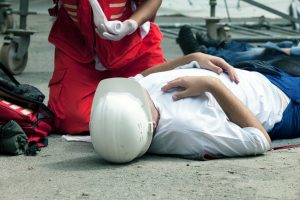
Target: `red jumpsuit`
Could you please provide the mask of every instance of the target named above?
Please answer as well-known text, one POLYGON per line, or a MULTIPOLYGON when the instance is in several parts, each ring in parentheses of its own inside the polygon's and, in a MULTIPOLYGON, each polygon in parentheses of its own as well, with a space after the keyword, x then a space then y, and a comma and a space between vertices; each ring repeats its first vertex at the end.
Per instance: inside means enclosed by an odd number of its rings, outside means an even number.
MULTIPOLYGON (((56 19, 50 32, 49 41, 55 45, 55 56, 54 71, 51 79, 49 83, 50 92, 48 106, 56 114, 55 124, 55 128, 62 133, 75 134, 80 134, 89 130, 90 110, 95 90, 100 80, 111 77, 127 77, 135 75, 150 67, 158 64, 164 62, 163 52, 160 46, 162 38, 162 35, 159 29, 155 24, 151 23, 149 33, 143 38, 140 29, 118 41, 105 40, 99 37, 95 32, 95 28, 92 11, 88 0, 61 0, 56 19), (95 57, 102 67, 99 71, 95 67, 95 57)), ((98 0, 108 20, 118 20, 123 21, 129 18, 133 14, 131 0, 98 0)))

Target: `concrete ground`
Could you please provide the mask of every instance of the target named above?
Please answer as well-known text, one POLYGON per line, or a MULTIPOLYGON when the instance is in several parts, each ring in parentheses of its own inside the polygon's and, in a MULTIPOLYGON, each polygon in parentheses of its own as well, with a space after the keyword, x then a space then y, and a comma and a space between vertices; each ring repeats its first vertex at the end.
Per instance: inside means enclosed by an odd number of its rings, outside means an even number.
MULTIPOLYGON (((283 150, 270 151, 263 156, 215 160, 202 162, 176 158, 147 155, 129 164, 123 165, 108 164, 96 156, 90 143, 72 142, 65 142, 59 135, 50 135, 49 140, 49 146, 41 150, 36 157, 21 156, 10 156, 0 155, 0 199, 6 200, 15 199, 50 199, 54 200, 69 199, 174 199, 264 199, 293 200, 300 199, 300 148, 294 148, 283 150)), ((16 78, 22 83, 28 83, 36 86, 48 96, 47 84, 50 78, 53 67, 53 47, 47 41, 47 35, 51 26, 51 18, 45 14, 39 14, 28 17, 28 28, 38 31, 31 39, 28 64, 24 72, 16 78)), ((180 50, 173 39, 166 38, 162 44, 167 58, 172 59, 182 54, 180 50)), ((44 12, 50 2, 42 4, 38 1, 32 0, 32 8, 44 12)))

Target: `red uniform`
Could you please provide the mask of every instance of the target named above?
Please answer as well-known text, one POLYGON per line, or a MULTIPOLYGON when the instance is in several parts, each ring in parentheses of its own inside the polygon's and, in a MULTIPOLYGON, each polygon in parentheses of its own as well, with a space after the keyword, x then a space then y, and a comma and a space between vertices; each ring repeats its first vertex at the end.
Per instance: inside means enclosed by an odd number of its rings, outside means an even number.
MULTIPOLYGON (((148 68, 158 64, 164 62, 163 53, 160 46, 162 38, 162 35, 159 29, 155 24, 151 23, 149 33, 142 35, 140 29, 118 41, 105 40, 99 37, 95 32, 95 28, 92 11, 88 0, 62 0, 57 14, 57 18, 54 23, 49 36, 49 41, 55 45, 55 66, 52 78, 49 83, 50 95, 48 104, 50 108, 56 115, 55 125, 58 130, 71 134, 79 134, 89 130, 89 125, 90 111, 94 93, 99 81, 105 78, 114 77, 129 77, 141 72, 148 68), (95 67, 95 58, 99 60, 102 69, 98 71, 95 67)), ((118 20, 123 21, 129 18, 133 14, 131 0, 98 0, 108 20, 118 20)))

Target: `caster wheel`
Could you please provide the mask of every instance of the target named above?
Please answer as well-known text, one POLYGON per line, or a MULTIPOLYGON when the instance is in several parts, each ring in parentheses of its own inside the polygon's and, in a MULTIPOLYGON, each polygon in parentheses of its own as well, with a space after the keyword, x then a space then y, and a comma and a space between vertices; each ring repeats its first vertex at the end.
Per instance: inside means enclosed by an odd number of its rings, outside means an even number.
POLYGON ((2 34, 6 33, 8 29, 12 29, 14 24, 14 19, 12 14, 3 14, 4 16, 3 15, 3 20, 4 20, 2 24, 0 24, 0 31, 2 34))
POLYGON ((22 58, 18 58, 16 57, 17 51, 16 45, 12 43, 4 43, 1 48, 0 55, 0 59, 2 63, 13 75, 17 75, 22 73, 24 70, 26 66, 28 58, 28 52, 26 52, 24 56, 22 58))

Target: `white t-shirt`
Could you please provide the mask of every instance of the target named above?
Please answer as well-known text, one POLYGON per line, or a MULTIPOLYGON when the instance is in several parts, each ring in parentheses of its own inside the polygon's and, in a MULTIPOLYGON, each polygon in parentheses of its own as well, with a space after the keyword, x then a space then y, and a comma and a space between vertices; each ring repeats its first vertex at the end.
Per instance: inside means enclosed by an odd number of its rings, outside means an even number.
POLYGON ((230 157, 262 154, 270 149, 270 145, 261 131, 253 127, 242 128, 228 120, 228 118, 212 95, 207 92, 203 96, 182 99, 177 101, 172 100, 173 91, 164 94, 161 89, 167 82, 182 76, 212 76, 218 78, 251 110, 267 131, 272 129, 275 123, 281 120, 284 109, 289 101, 288 97, 272 84, 262 75, 256 72, 252 72, 236 69, 240 82, 238 85, 230 81, 227 74, 218 75, 206 69, 180 69, 152 74, 146 77, 137 78, 140 84, 146 88, 160 114, 160 118, 149 152, 159 154, 177 155, 189 158, 200 159, 216 158, 226 156, 230 157))

